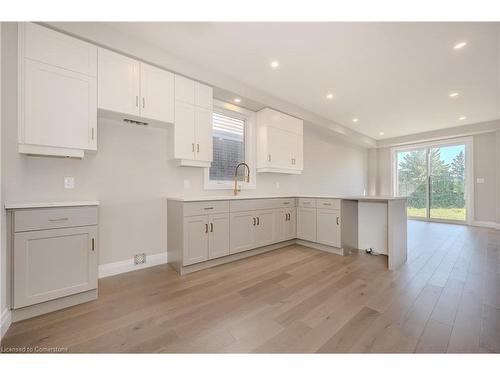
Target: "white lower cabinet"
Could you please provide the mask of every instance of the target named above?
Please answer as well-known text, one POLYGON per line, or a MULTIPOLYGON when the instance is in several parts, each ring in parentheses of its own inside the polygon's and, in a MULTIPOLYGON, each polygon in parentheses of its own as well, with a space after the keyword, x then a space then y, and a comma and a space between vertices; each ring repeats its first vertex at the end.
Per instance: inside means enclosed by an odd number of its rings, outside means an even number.
POLYGON ((194 216, 184 218, 184 244, 183 265, 189 265, 220 257, 229 254, 229 213, 194 216))
POLYGON ((208 260, 208 216, 194 216, 192 217, 188 217, 184 219, 184 257, 183 261, 184 265, 188 265, 208 260))
POLYGON ((213 259, 224 256, 229 255, 230 247, 230 220, 228 214, 220 214, 216 215, 209 215, 209 259, 213 259))
POLYGON ((242 212, 231 214, 231 224, 230 239, 231 248, 230 253, 232 254, 271 244, 277 242, 276 225, 275 215, 277 210, 263 210, 259 211, 242 212))
POLYGON ((328 246, 329 248, 319 247, 323 250, 334 252, 330 247, 341 248, 340 216, 341 207, 339 199, 289 198, 248 199, 238 200, 191 201, 185 202, 174 199, 168 200, 168 231, 167 235, 169 263, 181 273, 185 271, 203 268, 203 266, 192 267, 188 266, 218 258, 297 239, 305 240, 309 242, 328 246))
POLYGON ((230 253, 232 254, 237 253, 251 249, 254 247, 255 237, 255 233, 254 229, 256 221, 254 212, 238 212, 236 213, 231 213, 230 218, 230 253))
POLYGON ((297 210, 297 238, 313 242, 316 242, 317 235, 316 234, 316 208, 298 207, 297 210))
POLYGON ((284 241, 293 239, 298 237, 297 236, 296 208, 290 208, 288 209, 282 209, 277 211, 275 216, 276 226, 276 237, 277 241, 284 241))
POLYGON ((98 275, 98 210, 96 206, 68 207, 51 208, 25 208, 8 210, 8 241, 12 263, 11 306, 13 310, 13 320, 17 321, 65 307, 84 302, 97 297, 98 275))
POLYGON ((317 208, 317 221, 316 219, 317 235, 316 242, 326 245, 336 247, 340 247, 340 210, 322 209, 317 208))

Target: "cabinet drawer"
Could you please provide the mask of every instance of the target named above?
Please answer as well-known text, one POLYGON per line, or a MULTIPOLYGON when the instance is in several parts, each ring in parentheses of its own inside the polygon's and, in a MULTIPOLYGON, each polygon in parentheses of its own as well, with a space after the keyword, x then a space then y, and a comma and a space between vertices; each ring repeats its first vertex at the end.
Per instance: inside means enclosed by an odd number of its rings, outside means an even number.
POLYGON ((334 209, 339 210, 340 208, 340 199, 325 199, 321 198, 323 199, 317 199, 316 202, 316 207, 319 208, 330 209, 334 209))
POLYGON ((184 203, 184 216, 206 215, 211 214, 221 213, 225 213, 229 212, 229 201, 205 201, 201 202, 192 202, 184 203))
POLYGON ((93 225, 97 225, 98 221, 98 206, 86 206, 84 207, 68 207, 46 208, 28 209, 16 210, 14 213, 14 231, 18 232, 36 230, 83 226, 93 225))
POLYGON ((296 207, 296 198, 278 198, 280 199, 276 199, 276 208, 291 208, 296 207))
POLYGON ((316 207, 316 199, 310 198, 299 198, 298 201, 298 206, 301 207, 307 207, 312 208, 316 207))

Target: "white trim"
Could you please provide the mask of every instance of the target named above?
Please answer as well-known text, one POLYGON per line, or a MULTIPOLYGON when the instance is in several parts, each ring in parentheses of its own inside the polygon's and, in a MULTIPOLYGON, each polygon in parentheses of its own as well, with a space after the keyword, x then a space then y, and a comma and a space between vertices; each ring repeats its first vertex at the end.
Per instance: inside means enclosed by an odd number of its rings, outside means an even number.
MULTIPOLYGON (((256 113, 250 110, 237 106, 233 104, 214 99, 214 111, 224 113, 230 116, 235 116, 245 120, 245 162, 250 166, 250 184, 239 180, 238 185, 243 190, 251 190, 256 189, 256 174, 257 176, 255 165, 256 143, 256 113)), ((204 173, 204 190, 232 190, 234 186, 234 181, 210 181, 209 176, 209 168, 205 168, 204 173)))
POLYGON ((390 148, 391 158, 391 192, 394 197, 398 194, 397 187, 397 173, 396 152, 420 149, 424 149, 444 145, 448 146, 464 144, 465 148, 466 186, 465 185, 466 215, 466 220, 464 221, 445 220, 425 218, 414 218, 418 220, 424 220, 436 222, 457 223, 455 224, 465 223, 471 226, 475 216, 474 210, 475 202, 474 187, 475 175, 473 159, 474 152, 473 147, 473 139, 472 135, 467 137, 455 138, 451 138, 444 140, 438 140, 431 142, 420 142, 409 145, 392 147, 390 148))
POLYGON ((167 252, 157 253, 159 254, 146 255, 146 263, 138 265, 134 265, 134 259, 132 258, 122 261, 110 263, 99 265, 98 270, 98 277, 101 278, 119 274, 137 270, 147 268, 158 265, 167 263, 167 252))
POLYGON ((472 221, 471 225, 474 226, 478 227, 482 227, 500 230, 500 224, 496 223, 492 221, 472 221))
POLYGON ((0 320, 0 340, 4 336, 11 324, 12 320, 11 311, 8 309, 3 309, 5 310, 1 313, 0 320))

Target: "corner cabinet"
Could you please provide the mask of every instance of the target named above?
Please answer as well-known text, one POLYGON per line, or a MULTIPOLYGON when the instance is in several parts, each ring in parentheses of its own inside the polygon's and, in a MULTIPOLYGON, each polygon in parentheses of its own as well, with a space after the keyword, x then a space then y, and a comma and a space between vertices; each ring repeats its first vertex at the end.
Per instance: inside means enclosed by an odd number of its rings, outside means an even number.
POLYGON ((174 73, 146 64, 125 56, 99 47, 98 54, 98 94, 99 100, 98 105, 100 112, 104 117, 108 116, 144 122, 163 123, 174 123, 174 73))
POLYGON ((303 170, 303 120, 288 115, 269 108, 264 108, 257 113, 257 172, 268 172, 294 174, 301 174, 303 170))
POLYGON ((208 86, 181 76, 175 74, 175 94, 174 117, 174 125, 169 138, 173 140, 170 149, 170 159, 174 159, 178 166, 203 167, 210 167, 213 157, 212 124, 213 98, 213 89, 208 86))
POLYGON ((97 47, 85 42, 32 23, 18 23, 18 78, 19 82, 18 101, 18 149, 20 153, 37 155, 60 156, 82 158, 85 150, 97 150, 97 47))

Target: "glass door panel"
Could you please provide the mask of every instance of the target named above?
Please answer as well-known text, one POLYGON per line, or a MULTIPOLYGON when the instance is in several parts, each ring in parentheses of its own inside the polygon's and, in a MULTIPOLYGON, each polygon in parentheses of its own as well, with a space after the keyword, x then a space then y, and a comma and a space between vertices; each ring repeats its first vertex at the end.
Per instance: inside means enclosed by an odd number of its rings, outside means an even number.
POLYGON ((465 144, 449 145, 429 148, 429 192, 430 218, 433 219, 466 221, 465 180, 465 144))
POLYGON ((408 197, 407 204, 407 215, 410 217, 428 218, 428 199, 427 148, 417 149, 397 152, 397 195, 408 197))

